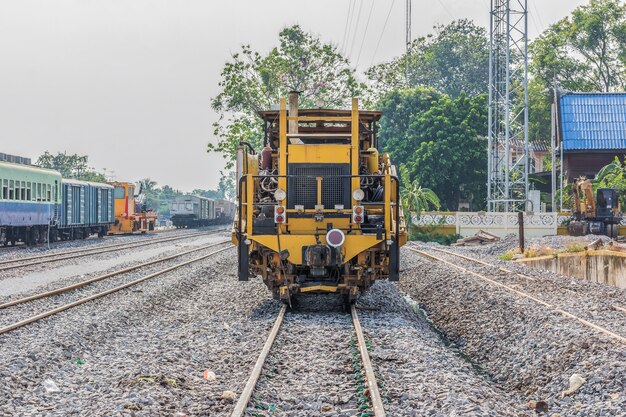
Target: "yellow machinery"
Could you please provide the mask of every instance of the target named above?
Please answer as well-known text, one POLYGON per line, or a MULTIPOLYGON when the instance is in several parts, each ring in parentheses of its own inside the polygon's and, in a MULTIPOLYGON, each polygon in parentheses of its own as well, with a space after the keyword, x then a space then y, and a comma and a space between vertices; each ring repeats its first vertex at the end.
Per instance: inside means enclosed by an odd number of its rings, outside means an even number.
POLYGON ((143 233, 154 231, 156 223, 157 217, 156 213, 146 208, 142 201, 137 201, 134 194, 135 186, 133 183, 125 182, 109 182, 114 188, 114 203, 115 221, 110 227, 108 233, 110 235, 118 234, 143 233))
POLYGON ((583 236, 589 234, 606 235, 612 238, 616 238, 619 233, 619 225, 623 218, 619 201, 619 192, 617 189, 605 188, 598 188, 594 199, 594 191, 592 181, 583 177, 579 177, 572 185, 573 204, 572 213, 572 217, 568 226, 568 231, 571 236, 583 236))
POLYGON ((289 112, 284 97, 280 102, 280 110, 263 111, 259 113, 265 124, 265 146, 260 155, 256 154, 250 145, 242 143, 237 150, 238 204, 233 226, 233 241, 238 248, 239 279, 245 281, 254 276, 260 276, 276 298, 286 301, 298 293, 338 293, 344 295, 346 302, 352 302, 377 279, 399 280, 399 249, 406 241, 406 230, 402 216, 398 177, 388 155, 380 155, 377 149, 376 125, 383 113, 371 111, 359 111, 357 98, 352 100, 352 110, 297 109, 297 92, 289 95, 289 112))

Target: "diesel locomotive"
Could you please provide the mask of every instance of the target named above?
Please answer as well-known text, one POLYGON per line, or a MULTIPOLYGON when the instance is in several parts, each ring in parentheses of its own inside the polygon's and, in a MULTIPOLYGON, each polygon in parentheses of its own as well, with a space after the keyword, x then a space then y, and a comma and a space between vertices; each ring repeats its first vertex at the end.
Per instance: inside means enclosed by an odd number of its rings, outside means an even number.
POLYGON ((402 213, 398 177, 388 155, 378 152, 377 128, 382 112, 358 110, 358 99, 353 98, 351 110, 298 109, 298 94, 290 93, 288 110, 286 98, 281 99, 279 109, 258 112, 264 124, 264 147, 259 155, 248 143, 241 143, 237 150, 237 208, 232 230, 232 239, 238 250, 239 280, 244 281, 259 275, 275 297, 289 303, 296 294, 336 293, 343 295, 345 302, 351 303, 377 280, 384 279, 395 281, 399 279, 399 248, 406 243, 406 229, 402 213))

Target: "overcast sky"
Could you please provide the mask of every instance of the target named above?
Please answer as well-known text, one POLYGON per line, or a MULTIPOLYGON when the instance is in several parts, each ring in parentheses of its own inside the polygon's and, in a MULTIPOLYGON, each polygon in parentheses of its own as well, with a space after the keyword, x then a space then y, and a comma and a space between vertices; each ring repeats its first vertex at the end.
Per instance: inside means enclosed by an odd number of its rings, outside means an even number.
MULTIPOLYGON (((278 31, 286 25, 296 24, 341 47, 350 0, 262 0, 178 0, 0 0, 0 152, 35 158, 45 151, 87 154, 95 170, 114 172, 116 179, 134 181, 147 177, 182 190, 215 188, 224 162, 218 155, 206 153, 206 143, 213 140, 211 124, 216 119, 209 107, 209 98, 217 95, 222 65, 242 43, 249 43, 257 50, 266 51, 276 44, 278 31)), ((354 22, 361 6, 357 35, 350 33, 345 47, 355 62, 365 38, 358 66, 362 69, 401 54, 404 48, 404 0, 394 0, 386 30, 381 30, 393 0, 354 0, 357 4, 354 13, 354 22), (372 6, 371 21, 365 34, 365 25, 372 6), (381 42, 376 57, 372 54, 379 38, 381 42)), ((471 19, 486 27, 488 23, 489 0, 413 0, 413 36, 428 34, 433 25, 461 18, 471 19)), ((529 0, 531 38, 587 0, 529 0)))

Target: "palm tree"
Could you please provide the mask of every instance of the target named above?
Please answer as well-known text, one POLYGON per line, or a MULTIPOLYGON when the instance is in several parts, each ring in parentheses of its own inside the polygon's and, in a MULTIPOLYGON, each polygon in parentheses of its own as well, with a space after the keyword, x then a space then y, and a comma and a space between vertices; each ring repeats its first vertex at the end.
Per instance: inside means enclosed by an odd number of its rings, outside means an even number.
POLYGON ((430 189, 421 186, 416 179, 408 184, 408 187, 404 187, 401 191, 406 218, 408 216, 410 223, 413 223, 413 215, 415 215, 415 219, 418 220, 422 212, 432 208, 439 209, 441 205, 438 196, 430 189))

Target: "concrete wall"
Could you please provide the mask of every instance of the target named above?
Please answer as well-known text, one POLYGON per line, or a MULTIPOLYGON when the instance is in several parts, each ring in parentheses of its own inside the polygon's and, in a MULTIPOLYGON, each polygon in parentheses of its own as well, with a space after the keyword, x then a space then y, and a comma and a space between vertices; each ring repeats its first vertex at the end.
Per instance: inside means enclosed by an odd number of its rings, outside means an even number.
POLYGON ((598 250, 600 251, 589 251, 577 253, 567 253, 559 254, 555 257, 549 256, 518 260, 517 262, 533 267, 546 270, 564 275, 610 285, 620 288, 626 288, 626 254, 612 251, 598 250))

